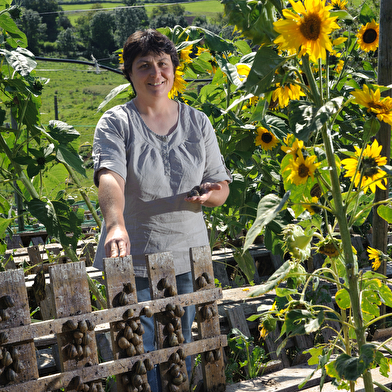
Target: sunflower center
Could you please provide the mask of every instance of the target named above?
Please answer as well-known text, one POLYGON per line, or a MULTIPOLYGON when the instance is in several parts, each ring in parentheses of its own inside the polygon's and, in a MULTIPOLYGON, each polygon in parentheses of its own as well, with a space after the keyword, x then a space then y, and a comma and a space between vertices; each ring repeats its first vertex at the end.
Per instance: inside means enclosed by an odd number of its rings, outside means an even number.
POLYGON ((370 44, 376 41, 378 35, 377 34, 376 30, 372 29, 368 29, 364 32, 363 37, 363 39, 364 43, 369 44, 370 44))
POLYGON ((366 177, 370 177, 371 178, 379 172, 379 169, 377 163, 375 159, 370 157, 366 157, 368 158, 364 158, 362 164, 363 175, 366 177))
POLYGON ((309 173, 309 168, 303 163, 301 163, 298 168, 298 176, 302 178, 304 178, 308 177, 309 173))
POLYGON ((371 102, 370 101, 369 106, 370 108, 378 110, 382 110, 384 109, 384 105, 380 102, 373 102, 375 101, 371 102))
POLYGON ((314 41, 318 39, 320 35, 321 29, 321 20, 318 14, 314 13, 309 13, 309 14, 305 16, 299 28, 303 36, 308 40, 314 41))
POLYGON ((261 137, 262 141, 267 144, 271 143, 272 139, 272 135, 271 134, 266 132, 267 133, 263 133, 263 135, 261 137))

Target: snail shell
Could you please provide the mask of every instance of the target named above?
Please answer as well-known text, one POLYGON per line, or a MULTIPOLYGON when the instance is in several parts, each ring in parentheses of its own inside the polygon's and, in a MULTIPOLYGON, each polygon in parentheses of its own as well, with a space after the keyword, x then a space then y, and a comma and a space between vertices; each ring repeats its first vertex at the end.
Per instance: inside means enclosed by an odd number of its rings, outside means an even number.
POLYGON ((175 287, 172 285, 170 285, 165 291, 165 296, 167 297, 171 296, 175 296, 177 295, 177 291, 175 287))
POLYGON ((166 305, 166 311, 174 311, 176 307, 176 305, 172 303, 170 303, 166 305))
POLYGON ((88 328, 86 320, 81 320, 80 322, 79 320, 78 326, 79 330, 83 333, 87 332, 88 328))
POLYGON ((103 387, 101 383, 98 383, 97 386, 97 392, 104 392, 104 391, 103 387))
POLYGON ((77 357, 78 355, 78 353, 76 347, 72 344, 68 344, 65 348, 67 356, 69 359, 73 359, 77 357))
POLYGON ((170 369, 170 375, 173 377, 177 376, 180 371, 181 370, 179 365, 177 364, 173 364, 173 365, 170 369))
POLYGON ((94 322, 90 320, 86 320, 86 323, 89 331, 93 331, 95 328, 95 324, 94 322))
POLYGON ((147 317, 149 318, 153 316, 153 312, 151 308, 148 306, 147 306, 143 308, 143 314, 147 317))
POLYGON ((202 275, 205 279, 208 284, 213 283, 213 279, 211 275, 209 273, 205 272, 202 275))
POLYGON ((169 346, 172 347, 179 345, 179 342, 176 334, 172 333, 169 337, 169 346))
POLYGON ((188 378, 187 373, 186 372, 182 372, 183 383, 184 382, 186 382, 188 378))
POLYGON ((149 371, 153 369, 154 367, 154 365, 151 359, 150 358, 146 358, 144 361, 144 365, 145 365, 147 371, 149 371))
POLYGON ((177 352, 171 354, 169 358, 169 361, 172 363, 178 364, 181 360, 181 359, 178 353, 179 349, 177 352))
POLYGON ((158 286, 162 288, 163 289, 164 289, 168 288, 170 284, 169 283, 167 279, 166 278, 162 278, 158 283, 158 286))
POLYGON ((135 291, 135 287, 133 283, 129 282, 128 283, 124 285, 124 289, 123 289, 125 293, 129 294, 135 291))
POLYGON ((0 335, 0 344, 3 344, 7 342, 8 340, 8 334, 5 332, 1 332, 0 335))
POLYGON ((135 334, 134 334, 131 340, 132 343, 136 346, 143 343, 143 341, 141 337, 139 335, 135 334))
POLYGON ((77 345, 76 348, 77 352, 77 356, 79 357, 83 357, 83 346, 81 345, 77 345))
POLYGON ((118 331, 122 330, 126 327, 126 323, 124 321, 120 321, 116 323, 115 326, 116 331, 118 331))
POLYGON ((129 300, 128 296, 125 292, 121 292, 119 296, 119 297, 118 301, 120 306, 124 306, 129 304, 130 301, 129 300))
POLYGON ((130 327, 131 327, 133 331, 136 331, 138 327, 138 323, 134 320, 130 320, 128 323, 130 327))
POLYGON ((127 340, 131 340, 133 338, 134 334, 132 328, 128 325, 127 324, 124 330, 124 336, 127 340))
POLYGON ((121 337, 118 341, 118 346, 122 349, 126 350, 130 345, 130 343, 125 337, 121 337))
POLYGON ((172 323, 167 323, 165 327, 167 334, 170 334, 174 332, 175 330, 175 329, 172 323))
POLYGON ((185 313, 185 311, 181 305, 176 305, 175 308, 174 312, 177 317, 182 317, 185 313))
POLYGON ((213 362, 214 360, 214 355, 212 351, 209 351, 204 353, 205 357, 205 361, 208 362, 213 362))
POLYGON ((2 363, 4 367, 10 366, 13 362, 13 360, 10 353, 9 352, 5 350, 3 353, 3 356, 2 363))
POLYGON ((15 360, 12 365, 13 369, 16 373, 20 373, 24 371, 25 370, 25 366, 23 364, 20 360, 15 360))
POLYGON ((5 309, 0 309, 0 320, 5 321, 9 320, 10 318, 9 312, 5 309))
POLYGON ((135 367, 136 373, 142 375, 142 374, 146 374, 147 370, 143 361, 142 360, 138 360, 135 365, 135 367))
POLYGON ((204 320, 208 320, 212 318, 213 316, 213 314, 210 306, 205 305, 202 309, 202 315, 204 319, 204 320))
POLYGON ((142 392, 151 392, 151 388, 149 384, 148 383, 144 383, 143 385, 142 392))
POLYGON ((145 330, 143 325, 141 324, 139 324, 138 327, 135 332, 136 333, 141 336, 142 335, 145 333, 145 330))
POLYGON ((183 348, 181 348, 177 350, 177 354, 178 354, 180 359, 183 360, 186 358, 185 352, 183 348))
POLYGON ((131 357, 135 355, 136 355, 136 349, 135 347, 131 342, 129 346, 126 350, 126 352, 127 356, 131 357))
POLYGON ((135 347, 136 351, 136 354, 139 355, 144 353, 144 347, 142 343, 140 344, 135 347))
POLYGON ((183 381, 183 377, 181 372, 179 372, 179 375, 175 377, 173 377, 171 381, 172 383, 173 384, 177 386, 181 385, 183 381))
POLYGON ((16 380, 17 376, 16 372, 11 368, 9 367, 8 366, 5 370, 5 376, 7 380, 7 381, 11 382, 16 380))
POLYGON ((97 384, 91 384, 90 387, 89 392, 96 392, 98 391, 97 386, 97 384))
POLYGON ((89 346, 84 346, 83 349, 83 356, 86 358, 90 356, 92 351, 91 350, 89 346))
POLYGON ((134 311, 133 309, 129 309, 124 313, 123 318, 124 320, 128 320, 128 319, 133 317, 134 315, 134 311))
POLYGON ((78 330, 76 330, 75 332, 74 330, 73 336, 75 339, 79 339, 83 338, 84 335, 83 332, 82 332, 78 330))
POLYGON ((0 301, 2 306, 5 308, 9 308, 15 306, 15 302, 11 296, 7 295, 6 295, 2 297, 0 301))
POLYGON ((177 339, 179 343, 180 344, 184 342, 184 340, 185 340, 183 335, 181 331, 179 330, 177 331, 176 332, 177 339))
POLYGON ((177 330, 181 328, 181 320, 178 318, 176 318, 172 320, 172 324, 174 328, 174 330, 177 330))
POLYGON ((93 339, 92 338, 89 334, 86 333, 83 338, 82 340, 82 344, 87 346, 88 345, 92 342, 93 339))
POLYGON ((19 350, 14 346, 13 346, 9 348, 8 352, 9 352, 11 356, 14 361, 19 359, 19 350))
POLYGON ((74 342, 72 342, 76 345, 82 345, 83 343, 83 338, 77 338, 79 339, 74 339, 74 342))
POLYGON ((71 330, 76 330, 78 328, 78 324, 75 320, 72 319, 68 320, 65 324, 65 325, 67 329, 73 331, 71 330))
POLYGON ((138 374, 134 374, 133 373, 131 382, 134 387, 137 388, 142 385, 143 381, 142 377, 140 377, 142 376, 138 374))
POLYGON ((207 282, 207 281, 204 276, 203 277, 202 275, 197 278, 197 284, 200 289, 206 287, 208 283, 207 282))
POLYGON ((213 351, 215 361, 219 360, 221 357, 221 350, 219 349, 213 351))

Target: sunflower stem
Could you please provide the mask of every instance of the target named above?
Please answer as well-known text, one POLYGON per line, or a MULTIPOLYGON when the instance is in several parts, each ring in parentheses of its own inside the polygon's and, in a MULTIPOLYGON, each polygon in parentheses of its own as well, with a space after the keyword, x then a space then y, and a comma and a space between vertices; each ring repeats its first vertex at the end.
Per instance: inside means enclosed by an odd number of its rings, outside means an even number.
MULTIPOLYGON (((359 352, 362 346, 366 344, 365 329, 362 314, 358 276, 355 272, 355 262, 352 247, 350 234, 346 214, 346 208, 344 204, 340 190, 340 186, 339 177, 334 154, 331 135, 325 124, 322 129, 323 139, 327 158, 330 169, 330 173, 332 188, 332 193, 335 204, 335 213, 339 226, 344 256, 343 258, 345 265, 348 285, 349 287, 348 293, 350 297, 351 303, 352 315, 354 323, 354 329, 356 336, 357 346, 359 352)), ((374 392, 371 373, 366 369, 363 374, 364 385, 366 392, 374 392)))

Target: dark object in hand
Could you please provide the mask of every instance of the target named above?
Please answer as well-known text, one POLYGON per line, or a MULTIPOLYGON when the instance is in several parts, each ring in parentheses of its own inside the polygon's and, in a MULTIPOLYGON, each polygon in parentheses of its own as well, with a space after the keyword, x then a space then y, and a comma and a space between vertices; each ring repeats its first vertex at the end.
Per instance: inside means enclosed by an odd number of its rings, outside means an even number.
POLYGON ((196 186, 192 188, 190 192, 187 193, 187 197, 200 196, 208 192, 203 188, 199 186, 196 186))

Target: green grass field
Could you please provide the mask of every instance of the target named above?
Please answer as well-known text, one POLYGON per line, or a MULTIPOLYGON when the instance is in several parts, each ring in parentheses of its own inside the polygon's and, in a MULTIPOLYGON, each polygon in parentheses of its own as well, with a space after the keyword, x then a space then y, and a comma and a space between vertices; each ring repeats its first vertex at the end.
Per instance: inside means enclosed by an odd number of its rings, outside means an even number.
MULTIPOLYGON (((186 16, 204 16, 208 19, 214 18, 219 13, 223 13, 223 6, 219 0, 204 0, 206 1, 201 1, 182 3, 178 3, 186 8, 186 16)), ((95 8, 95 4, 87 3, 85 4, 63 4, 62 7, 66 16, 70 19, 71 23, 75 24, 76 19, 85 13, 95 8)), ((113 4, 115 3, 96 2, 101 5, 103 10, 113 9, 117 7, 123 7, 126 5, 122 3, 113 4)), ((144 5, 147 13, 150 17, 153 8, 168 4, 170 3, 153 3, 144 5)))

